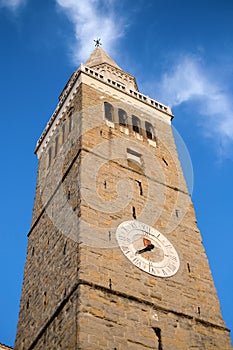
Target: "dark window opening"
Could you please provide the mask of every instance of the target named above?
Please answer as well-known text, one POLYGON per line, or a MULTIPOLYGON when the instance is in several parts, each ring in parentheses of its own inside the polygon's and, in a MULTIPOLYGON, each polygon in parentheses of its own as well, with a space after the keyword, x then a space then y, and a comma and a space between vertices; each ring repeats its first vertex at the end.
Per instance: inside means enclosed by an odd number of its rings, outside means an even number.
POLYGON ((127 116, 126 112, 122 109, 118 109, 118 115, 119 121, 119 125, 125 126, 126 128, 127 124, 127 116))
POLYGON ((65 255, 66 254, 67 242, 66 242, 63 249, 63 255, 65 255))
POLYGON ((148 139, 153 140, 154 138, 154 130, 152 124, 146 121, 145 120, 146 135, 148 139))
POLYGON ((198 307, 198 315, 200 315, 201 311, 200 307, 198 307))
POLYGON ((112 289, 112 282, 110 278, 109 281, 109 289, 112 289))
POLYGON ((132 208, 132 215, 135 220, 136 218, 136 210, 134 206, 132 208))
POLYGON ((177 209, 176 208, 175 212, 177 219, 179 216, 179 210, 177 209))
POLYGON ((190 264, 188 263, 187 262, 187 267, 189 274, 191 271, 190 264))
POLYGON ((74 107, 75 106, 70 106, 68 109, 68 115, 71 115, 73 113, 74 107))
POLYGON ((110 103, 106 102, 104 102, 105 118, 109 121, 113 122, 113 107, 110 103))
POLYGON ((34 256, 34 251, 35 251, 33 246, 32 251, 32 256, 34 256))
POLYGON ((158 343, 158 350, 163 350, 162 348, 162 344, 161 329, 156 327, 154 328, 153 329, 157 337, 158 343))
POLYGON ((166 158, 162 158, 162 159, 166 166, 168 166, 168 164, 166 160, 164 159, 166 158))
POLYGON ((47 292, 45 291, 44 293, 43 302, 44 308, 46 306, 47 302, 47 292))
POLYGON ((133 115, 132 117, 133 131, 140 134, 141 132, 141 122, 140 120, 137 116, 133 115))
POLYGON ((140 194, 142 197, 143 193, 142 184, 140 180, 135 180, 137 183, 139 187, 140 194))

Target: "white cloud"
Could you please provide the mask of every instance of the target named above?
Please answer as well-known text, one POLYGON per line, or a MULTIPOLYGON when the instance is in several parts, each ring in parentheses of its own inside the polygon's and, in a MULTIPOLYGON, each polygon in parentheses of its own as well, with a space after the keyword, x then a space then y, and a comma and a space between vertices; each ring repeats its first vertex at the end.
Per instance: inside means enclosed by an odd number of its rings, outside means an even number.
POLYGON ((123 26, 120 20, 116 16, 112 8, 114 1, 112 0, 60 0, 56 0, 57 3, 62 10, 64 10, 70 21, 74 24, 76 41, 73 45, 72 50, 73 61, 77 64, 81 61, 85 61, 93 49, 94 39, 99 38, 100 37, 105 49, 110 55, 113 48, 114 42, 123 35, 123 26))
POLYGON ((214 138, 218 145, 220 153, 226 153, 233 141, 233 115, 232 96, 223 90, 222 84, 218 81, 217 76, 211 76, 206 69, 203 69, 199 61, 192 57, 187 57, 182 58, 178 64, 176 64, 170 72, 163 75, 162 80, 159 86, 162 99, 172 107, 178 106, 185 102, 195 102, 196 110, 201 118, 197 121, 203 128, 205 135, 214 138))
POLYGON ((13 11, 17 10, 20 7, 26 3, 26 0, 0 0, 0 7, 5 7, 13 11))

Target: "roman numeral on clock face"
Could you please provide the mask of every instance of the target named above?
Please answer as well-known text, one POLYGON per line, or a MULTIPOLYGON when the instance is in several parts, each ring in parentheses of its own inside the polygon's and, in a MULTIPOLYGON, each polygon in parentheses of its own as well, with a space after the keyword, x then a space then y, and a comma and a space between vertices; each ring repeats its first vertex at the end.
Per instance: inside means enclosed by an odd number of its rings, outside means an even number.
POLYGON ((136 266, 140 267, 142 263, 141 260, 136 257, 132 260, 133 262, 136 266))
POLYGON ((131 252, 131 251, 128 246, 121 246, 121 248, 125 255, 126 254, 127 254, 131 252))
POLYGON ((177 252, 172 244, 164 235, 154 228, 147 225, 136 220, 126 221, 119 225, 116 231, 116 237, 119 245, 123 253, 131 262, 134 265, 138 268, 154 276, 163 277, 171 277, 178 271, 180 262, 177 252), (158 251, 160 251, 161 260, 158 260, 158 251))
POLYGON ((176 266, 171 263, 170 262, 167 266, 167 268, 171 270, 173 273, 176 269, 176 266))

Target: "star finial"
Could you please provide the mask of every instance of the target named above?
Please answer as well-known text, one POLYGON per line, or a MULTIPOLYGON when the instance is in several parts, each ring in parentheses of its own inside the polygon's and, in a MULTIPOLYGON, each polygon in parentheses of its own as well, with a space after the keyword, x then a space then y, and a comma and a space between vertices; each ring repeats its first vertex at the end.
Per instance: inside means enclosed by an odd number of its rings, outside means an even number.
POLYGON ((98 38, 95 40, 94 39, 95 45, 95 47, 98 47, 103 44, 99 41, 102 39, 98 38))

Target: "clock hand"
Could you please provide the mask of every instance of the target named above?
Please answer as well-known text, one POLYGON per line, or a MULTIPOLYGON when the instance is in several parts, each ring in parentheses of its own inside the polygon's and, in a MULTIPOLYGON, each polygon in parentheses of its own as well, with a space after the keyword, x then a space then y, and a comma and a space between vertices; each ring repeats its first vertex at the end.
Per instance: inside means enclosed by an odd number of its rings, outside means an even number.
POLYGON ((147 251, 151 251, 154 247, 154 245, 152 244, 147 245, 145 248, 138 250, 137 250, 135 254, 139 254, 143 253, 147 251))

